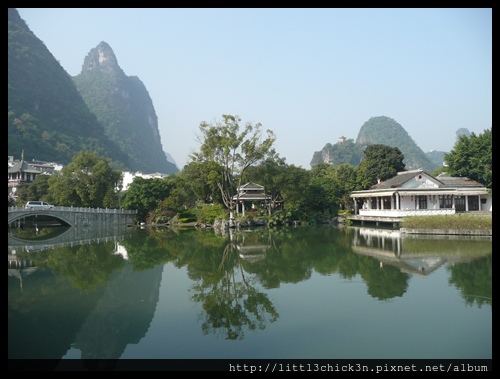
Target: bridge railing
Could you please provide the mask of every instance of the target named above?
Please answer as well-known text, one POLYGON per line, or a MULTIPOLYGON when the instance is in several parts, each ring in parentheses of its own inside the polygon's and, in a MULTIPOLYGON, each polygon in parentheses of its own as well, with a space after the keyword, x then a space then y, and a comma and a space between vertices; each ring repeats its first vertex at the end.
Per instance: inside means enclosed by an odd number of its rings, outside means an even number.
MULTIPOLYGON (((112 213, 117 214, 115 213, 122 214, 137 214, 137 210, 131 210, 107 208, 95 208, 75 207, 71 207, 55 206, 49 210, 56 211, 78 212, 97 213, 112 213)), ((16 207, 8 207, 8 212, 12 212, 29 211, 24 206, 16 207)), ((37 211, 36 209, 32 211, 37 211)))

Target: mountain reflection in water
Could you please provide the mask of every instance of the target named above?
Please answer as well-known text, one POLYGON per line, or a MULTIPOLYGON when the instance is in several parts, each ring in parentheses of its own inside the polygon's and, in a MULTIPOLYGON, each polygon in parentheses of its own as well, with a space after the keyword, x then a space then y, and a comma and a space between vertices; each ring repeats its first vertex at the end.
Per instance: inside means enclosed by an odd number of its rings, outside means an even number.
POLYGON ((397 230, 321 226, 277 229, 233 230, 219 235, 212 230, 156 228, 130 228, 118 231, 116 235, 99 235, 98 231, 83 230, 64 233, 64 241, 52 239, 53 245, 24 239, 18 234, 9 235, 8 316, 8 358, 74 358, 79 359, 168 358, 342 358, 433 358, 486 358, 491 355, 491 340, 467 344, 467 338, 483 338, 491 332, 490 314, 481 311, 492 306, 492 239, 456 238, 426 238, 401 236, 397 230), (397 330, 403 311, 405 323, 415 324, 404 333, 413 343, 405 344, 397 330), (421 301, 417 294, 425 292, 425 301, 433 306, 431 319, 426 308, 412 305, 421 301), (430 293, 425 283, 410 281, 411 277, 428 277, 435 275, 430 293), (425 343, 417 343, 421 334, 413 329, 428 330, 425 343), (476 330, 459 330, 462 324, 473 325, 476 330), (348 320, 349 329, 337 328, 348 320), (455 323, 443 322, 447 317, 454 317, 455 323), (463 344, 455 341, 460 332, 463 344), (414 291, 406 300, 410 285, 414 291))

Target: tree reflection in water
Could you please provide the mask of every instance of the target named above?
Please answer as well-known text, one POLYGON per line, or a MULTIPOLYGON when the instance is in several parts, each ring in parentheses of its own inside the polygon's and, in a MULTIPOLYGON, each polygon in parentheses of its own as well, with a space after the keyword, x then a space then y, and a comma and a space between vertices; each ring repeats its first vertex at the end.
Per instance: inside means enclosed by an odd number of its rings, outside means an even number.
POLYGON ((243 340, 245 328, 249 330, 263 330, 268 322, 273 323, 278 319, 279 315, 274 306, 265 293, 259 291, 252 283, 258 282, 255 278, 256 274, 251 278, 242 265, 244 257, 240 256, 238 247, 247 246, 251 252, 256 252, 262 246, 268 246, 259 244, 249 245, 244 245, 244 237, 231 234, 231 239, 225 245, 217 271, 221 275, 215 280, 206 280, 202 277, 192 288, 197 293, 192 296, 193 300, 201 303, 204 311, 201 315, 202 323, 202 331, 205 335, 210 333, 223 335, 226 339, 235 340, 243 340))
POLYGON ((134 229, 114 242, 87 242, 77 245, 28 252, 17 248, 16 254, 8 257, 19 262, 29 262, 29 266, 13 272, 20 281, 34 268, 41 269, 28 277, 27 286, 9 285, 9 338, 9 354, 25 357, 60 357, 59 351, 67 351, 70 343, 82 350, 82 356, 118 357, 128 344, 135 343, 145 335, 154 316, 163 277, 162 271, 166 265, 185 268, 188 278, 189 298, 202 306, 198 317, 203 335, 221 336, 228 340, 242 340, 249 331, 262 331, 281 317, 270 298, 270 289, 277 289, 281 286, 306 282, 314 276, 333 277, 327 283, 362 281, 367 293, 381 302, 404 296, 414 275, 424 276, 432 275, 433 269, 446 264, 450 274, 450 285, 456 286, 467 306, 492 305, 492 272, 491 241, 467 239, 404 237, 391 230, 371 230, 367 228, 300 227, 232 232, 227 235, 219 235, 211 230, 174 230, 167 228, 134 229), (47 348, 48 332, 54 328, 67 330, 59 343, 47 348), (98 325, 109 326, 105 333, 95 333, 98 325), (48 328, 40 329, 38 320, 43 319, 48 328), (20 333, 27 337, 26 341, 19 338, 20 333), (26 351, 26 346, 33 346, 33 351, 26 351), (69 311, 74 317, 67 317, 69 311))

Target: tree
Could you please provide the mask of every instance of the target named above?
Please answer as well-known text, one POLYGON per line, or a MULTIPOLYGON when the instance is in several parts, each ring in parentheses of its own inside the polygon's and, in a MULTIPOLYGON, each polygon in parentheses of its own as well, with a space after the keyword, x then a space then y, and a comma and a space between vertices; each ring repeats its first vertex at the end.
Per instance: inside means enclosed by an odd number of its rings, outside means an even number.
POLYGON ((368 145, 364 151, 365 157, 358 167, 357 175, 359 187, 366 189, 375 184, 380 180, 382 181, 395 176, 399 172, 404 170, 405 166, 403 162, 404 156, 397 147, 391 147, 380 144, 368 145))
POLYGON ((54 203, 63 206, 69 206, 99 208, 111 208, 115 207, 117 202, 116 189, 121 187, 122 179, 122 172, 111 168, 110 159, 98 156, 98 152, 82 151, 75 156, 68 166, 64 167, 61 171, 61 175, 54 175, 49 178, 49 197, 53 199, 54 203))
POLYGON ((173 181, 169 178, 159 178, 145 179, 141 177, 135 177, 133 181, 130 185, 123 198, 122 205, 124 209, 136 209, 138 212, 137 218, 140 220, 145 220, 149 212, 153 211, 158 207, 160 202, 168 197, 174 187, 173 181))
POLYGON ((275 159, 271 159, 261 162, 261 164, 248 167, 244 175, 244 181, 257 183, 264 186, 266 194, 271 195, 271 207, 268 212, 271 212, 271 208, 277 207, 277 202, 282 200, 282 185, 281 181, 287 169, 287 166, 285 162, 285 158, 279 158, 275 159))
POLYGON ((447 171, 449 175, 454 176, 467 177, 482 184, 487 188, 492 189, 492 136, 491 129, 487 129, 481 134, 477 135, 472 132, 469 137, 467 134, 458 135, 454 148, 449 153, 445 154, 445 161, 447 165, 447 171))
POLYGON ((223 204, 217 183, 222 174, 222 167, 217 163, 213 161, 208 161, 204 162, 192 162, 188 164, 178 173, 174 176, 177 178, 176 187, 182 187, 185 191, 190 193, 193 198, 189 206, 193 206, 198 200, 208 204, 213 203, 223 204))
POLYGON ((321 163, 311 168, 311 179, 308 193, 307 194, 309 208, 314 211, 329 215, 336 210, 337 204, 339 204, 341 196, 341 186, 336 177, 336 168, 326 163, 321 163))
POLYGON ((352 201, 349 194, 357 188, 357 174, 356 169, 352 166, 348 164, 342 164, 337 166, 335 171, 336 177, 341 188, 341 194, 340 205, 347 209, 350 208, 352 201))
POLYGON ((293 165, 284 165, 279 171, 275 180, 283 201, 286 212, 286 219, 290 221, 294 220, 301 219, 305 216, 308 209, 308 201, 307 192, 308 194, 311 178, 311 171, 304 168, 293 165))
POLYGON ((216 183, 220 191, 223 203, 230 212, 230 219, 232 219, 235 206, 237 202, 233 202, 232 197, 237 193, 237 189, 241 186, 242 177, 247 168, 269 157, 276 157, 277 155, 272 147, 276 139, 274 134, 271 130, 267 130, 267 137, 263 140, 261 123, 253 125, 248 122, 240 133, 240 117, 231 115, 222 115, 223 121, 216 121, 214 125, 203 121, 199 126, 201 134, 197 139, 201 144, 200 151, 191 155, 192 161, 203 162, 214 162, 221 166, 222 171, 216 183))
POLYGON ((22 185, 17 189, 16 194, 18 196, 17 205, 24 205, 27 201, 34 200, 39 200, 48 202, 53 204, 55 202, 48 196, 49 190, 49 175, 42 174, 37 176, 34 181, 26 185, 22 185))

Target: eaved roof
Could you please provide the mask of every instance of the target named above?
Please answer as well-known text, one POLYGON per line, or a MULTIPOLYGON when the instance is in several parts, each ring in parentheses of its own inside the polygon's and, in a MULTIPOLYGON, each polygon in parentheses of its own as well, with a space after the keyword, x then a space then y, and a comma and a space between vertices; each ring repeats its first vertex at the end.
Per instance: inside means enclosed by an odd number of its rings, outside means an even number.
POLYGON ((248 182, 245 184, 240 186, 240 191, 257 190, 264 190, 264 186, 252 182, 248 182))
POLYGON ((441 184, 445 184, 439 180, 431 175, 420 169, 416 169, 418 170, 404 171, 398 172, 396 176, 393 177, 370 187, 370 189, 386 189, 402 187, 404 183, 408 182, 408 181, 413 179, 417 174, 424 174, 432 178, 433 178, 441 184))
POLYGON ((351 197, 362 196, 368 196, 374 194, 386 196, 391 196, 396 190, 401 194, 404 192, 424 192, 428 193, 432 192, 438 194, 444 191, 458 191, 463 190, 470 194, 486 194, 487 190, 483 185, 478 182, 465 177, 452 177, 445 174, 440 174, 436 178, 420 169, 416 170, 398 172, 397 175, 385 181, 381 182, 376 185, 371 186, 369 190, 360 190, 351 192, 351 197), (411 187, 405 188, 404 185, 411 180, 420 175, 427 177, 436 183, 437 187, 433 188, 421 187, 411 187))
POLYGON ((482 184, 466 177, 453 177, 446 175, 448 174, 441 173, 435 178, 440 180, 446 187, 484 187, 482 184))
POLYGON ((28 163, 23 160, 21 160, 13 165, 13 166, 8 168, 8 173, 24 172, 27 173, 35 173, 40 174, 44 172, 32 166, 28 163))
POLYGON ((240 186, 238 194, 233 196, 233 199, 246 200, 270 200, 272 195, 264 194, 264 186, 251 182, 249 182, 240 186))

